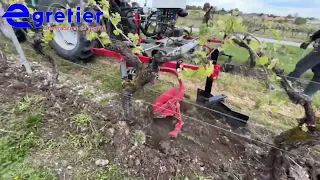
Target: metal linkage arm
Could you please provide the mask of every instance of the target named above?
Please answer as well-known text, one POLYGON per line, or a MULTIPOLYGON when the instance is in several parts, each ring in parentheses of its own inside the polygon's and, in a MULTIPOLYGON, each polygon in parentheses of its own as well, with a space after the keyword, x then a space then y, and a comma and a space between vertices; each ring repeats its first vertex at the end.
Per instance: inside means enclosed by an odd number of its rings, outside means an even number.
MULTIPOLYGON (((125 61, 125 57, 119 53, 109 50, 102 48, 93 48, 91 51, 95 54, 100 55, 112 57, 114 57, 121 61, 125 61)), ((199 68, 199 66, 188 64, 182 63, 178 65, 182 68, 185 68, 194 70, 198 70, 199 68)), ((168 62, 162 65, 162 67, 170 68, 175 69, 178 67, 177 64, 178 63, 174 61, 172 62, 168 62)), ((219 76, 220 68, 221 67, 218 63, 217 65, 216 63, 214 71, 212 73, 211 78, 216 78, 219 76)), ((139 60, 144 63, 150 63, 152 59, 146 56, 138 55, 139 60)), ((128 67, 131 67, 129 66, 131 65, 127 64, 128 67)))

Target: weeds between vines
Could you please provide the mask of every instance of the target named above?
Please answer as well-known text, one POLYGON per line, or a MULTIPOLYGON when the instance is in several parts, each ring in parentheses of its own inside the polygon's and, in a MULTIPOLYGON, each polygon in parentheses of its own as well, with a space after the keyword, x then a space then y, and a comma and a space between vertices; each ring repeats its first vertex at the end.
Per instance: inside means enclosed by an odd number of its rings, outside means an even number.
MULTIPOLYGON (((286 176, 286 170, 290 167, 290 163, 282 163, 289 161, 286 156, 282 153, 281 149, 291 150, 306 146, 314 146, 319 140, 320 125, 313 110, 310 99, 306 98, 302 93, 295 91, 286 79, 281 69, 276 66, 279 60, 272 58, 272 51, 266 49, 266 45, 259 42, 256 37, 247 32, 247 28, 243 24, 242 18, 237 16, 237 12, 234 11, 232 16, 228 16, 223 19, 216 19, 210 22, 208 28, 205 24, 200 31, 200 45, 204 45, 208 38, 216 35, 220 33, 226 34, 225 39, 225 44, 219 48, 222 50, 231 45, 237 45, 248 50, 250 55, 249 62, 251 66, 259 65, 268 73, 270 82, 275 83, 279 83, 283 88, 293 103, 301 104, 305 111, 305 117, 300 120, 297 127, 287 131, 276 137, 274 142, 276 147, 271 149, 266 160, 267 170, 261 175, 261 179, 267 180, 276 179, 280 177, 286 176), (308 131, 304 131, 302 127, 305 123, 308 131), (244 34, 244 37, 239 36, 244 34)), ((138 36, 134 34, 129 34, 126 37, 117 26, 121 19, 119 13, 109 14, 109 2, 105 0, 100 1, 99 7, 94 0, 89 0, 89 7, 105 12, 103 18, 109 19, 115 27, 114 34, 125 36, 126 39, 130 39, 135 48, 129 49, 125 43, 113 43, 106 32, 87 32, 87 36, 88 40, 99 40, 103 46, 110 46, 127 58, 127 62, 137 69, 137 74, 134 81, 124 83, 123 98, 123 102, 124 111, 128 120, 133 120, 134 116, 132 108, 131 97, 134 93, 141 89, 147 84, 153 81, 157 75, 159 68, 163 63, 171 61, 177 61, 187 56, 182 54, 171 57, 166 57, 160 53, 156 54, 151 65, 144 69, 142 64, 135 54, 142 51, 138 46, 138 36)), ((42 43, 47 44, 53 40, 54 35, 52 31, 44 30, 43 32, 39 31, 28 31, 33 47, 38 48, 38 52, 45 55, 42 43)), ((184 70, 178 73, 181 78, 191 77, 195 74, 184 70)), ((212 65, 204 64, 207 68, 200 68, 198 73, 203 76, 207 75, 206 69, 212 69, 212 65)), ((201 60, 206 58, 206 54, 199 51, 195 53, 200 56, 197 62, 201 62, 201 60)), ((279 41, 281 38, 279 31, 269 28, 279 41)), ((49 58, 52 62, 54 67, 54 74, 53 83, 57 77, 57 73, 56 66, 53 59, 49 58)), ((283 102, 276 98, 272 101, 280 103, 283 102)), ((272 110, 277 111, 276 107, 272 110)))

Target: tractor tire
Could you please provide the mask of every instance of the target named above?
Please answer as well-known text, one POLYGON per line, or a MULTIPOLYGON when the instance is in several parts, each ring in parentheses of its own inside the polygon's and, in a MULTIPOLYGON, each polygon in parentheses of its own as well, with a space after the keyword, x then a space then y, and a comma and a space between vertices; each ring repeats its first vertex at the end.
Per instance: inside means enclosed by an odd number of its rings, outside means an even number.
MULTIPOLYGON (((12 40, 11 34, 9 30, 8 29, 10 25, 7 23, 6 19, 0 18, 0 31, 1 33, 6 39, 11 40, 12 40)), ((24 42, 26 41, 26 37, 25 34, 22 29, 18 28, 13 28, 14 31, 18 40, 20 41, 18 42, 24 42)), ((6 11, 9 6, 9 5, 4 3, 0 3, 0 8, 3 8, 4 12, 6 11)))
MULTIPOLYGON (((55 38, 50 43, 50 45, 58 55, 64 59, 74 62, 82 62, 86 63, 92 60, 94 54, 91 51, 92 48, 100 46, 98 45, 100 44, 96 41, 90 41, 86 39, 85 31, 82 31, 78 29, 78 30, 73 33, 69 33, 69 35, 73 35, 76 40, 75 44, 72 45, 75 47, 68 47, 67 49, 67 44, 65 40, 63 40, 63 36, 61 34, 65 32, 62 31, 58 32, 55 33, 55 38), (59 37, 58 33, 61 33, 59 37)), ((71 8, 76 6, 77 5, 73 2, 71 5, 67 0, 39 0, 37 6, 38 11, 46 12, 47 11, 51 11, 50 8, 57 7, 58 5, 59 4, 65 7, 68 4, 71 8), (57 4, 54 7, 53 4, 57 4)), ((82 26, 80 25, 82 24, 75 25, 79 27, 82 26)))

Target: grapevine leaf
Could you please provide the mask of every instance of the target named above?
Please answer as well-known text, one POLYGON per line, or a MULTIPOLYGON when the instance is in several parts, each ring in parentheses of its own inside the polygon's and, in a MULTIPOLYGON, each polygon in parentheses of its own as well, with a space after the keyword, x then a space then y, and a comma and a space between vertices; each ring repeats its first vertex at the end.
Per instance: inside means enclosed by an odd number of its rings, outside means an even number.
POLYGON ((103 38, 109 37, 107 33, 105 32, 101 32, 101 34, 99 35, 102 39, 103 38))
POLYGON ((270 70, 274 68, 277 64, 279 61, 278 59, 272 59, 270 64, 269 64, 267 68, 270 70))
POLYGON ((88 5, 96 5, 97 4, 95 0, 88 0, 88 5))
POLYGON ((273 83, 277 83, 280 82, 281 78, 279 77, 275 74, 273 74, 269 79, 269 81, 273 83))
POLYGON ((203 60, 200 58, 194 58, 192 59, 195 64, 197 64, 201 62, 203 60))
POLYGON ((206 44, 207 40, 207 38, 205 37, 201 37, 199 41, 199 45, 203 46, 204 45, 206 44))
MULTIPOLYGON (((109 9, 109 5, 110 4, 106 5, 107 4, 103 5, 103 9, 102 7, 103 11, 103 17, 107 17, 106 18, 110 17, 109 9)), ((102 18, 102 17, 101 16, 101 18, 102 18)))
POLYGON ((29 30, 27 34, 29 37, 33 37, 35 33, 34 31, 29 30))
POLYGON ((259 45, 258 41, 254 40, 252 40, 251 39, 250 44, 249 46, 255 51, 257 51, 258 50, 260 45, 259 45))
POLYGON ((267 64, 268 62, 268 57, 264 56, 262 56, 262 58, 261 56, 257 62, 257 65, 263 66, 267 64))
POLYGON ((106 45, 110 44, 110 39, 107 33, 106 32, 102 32, 99 36, 100 37, 103 44, 106 45))
POLYGON ((203 51, 197 50, 199 51, 195 51, 195 54, 199 56, 204 59, 205 58, 207 58, 207 54, 203 51))
POLYGON ((91 41, 97 38, 98 36, 98 34, 96 32, 92 31, 87 31, 87 32, 86 36, 87 40, 91 41))
POLYGON ((112 16, 111 20, 112 24, 116 26, 116 24, 117 26, 120 21, 121 21, 121 17, 119 13, 113 13, 112 16))
POLYGON ((108 38, 105 38, 101 39, 101 40, 104 45, 107 45, 111 43, 110 39, 108 38))
POLYGON ((43 40, 45 44, 47 44, 54 39, 54 33, 52 31, 48 30, 44 30, 43 33, 43 40))
POLYGON ((142 52, 143 52, 143 48, 141 47, 135 47, 137 48, 133 48, 132 51, 134 54, 138 54, 142 52))
POLYGON ((110 4, 109 6, 109 1, 105 0, 100 0, 99 3, 101 5, 106 5, 109 9, 110 4))
POLYGON ((32 15, 33 15, 35 11, 34 9, 30 8, 28 8, 28 10, 31 16, 32 15))
POLYGON ((282 39, 281 35, 281 31, 279 30, 275 30, 274 33, 276 40, 281 41, 282 39))
POLYGON ((182 71, 177 74, 179 74, 179 78, 183 80, 187 79, 187 78, 191 77, 196 74, 196 71, 195 71, 191 69, 183 69, 182 71))
POLYGON ((207 72, 204 66, 200 66, 198 70, 197 71, 197 76, 195 77, 200 77, 198 76, 203 77, 207 76, 207 72))
POLYGON ((140 38, 138 34, 128 33, 128 36, 130 39, 130 41, 131 39, 134 45, 138 45, 139 41, 140 38))
POLYGON ((227 35, 228 34, 232 33, 233 27, 233 22, 232 21, 228 21, 227 23, 226 30, 227 35))
POLYGON ((118 29, 116 29, 112 32, 116 35, 120 35, 118 34, 122 33, 122 30, 118 29))
POLYGON ((214 70, 214 65, 212 64, 208 65, 207 64, 206 71, 206 76, 209 77, 211 76, 214 70))

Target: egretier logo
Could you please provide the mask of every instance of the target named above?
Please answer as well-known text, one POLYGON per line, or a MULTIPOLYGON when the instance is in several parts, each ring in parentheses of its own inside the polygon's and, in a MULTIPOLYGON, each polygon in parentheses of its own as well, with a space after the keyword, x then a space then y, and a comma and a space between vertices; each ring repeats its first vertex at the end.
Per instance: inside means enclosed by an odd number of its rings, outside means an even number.
POLYGON ((52 23, 53 18, 56 23, 61 23, 65 22, 66 18, 68 23, 81 23, 81 19, 88 23, 92 23, 94 22, 98 24, 100 23, 100 20, 103 14, 103 12, 96 12, 95 14, 91 12, 85 12, 81 16, 80 7, 76 7, 75 22, 73 22, 73 19, 74 13, 71 8, 67 9, 67 16, 62 12, 49 12, 51 11, 44 12, 36 11, 31 15, 28 8, 25 5, 21 4, 12 4, 7 10, 5 14, 2 17, 7 19, 7 21, 12 27, 19 28, 33 28, 33 26, 28 22, 17 22, 12 19, 15 18, 30 18, 35 22, 34 26, 37 28, 41 27, 45 23, 47 24, 52 23))

